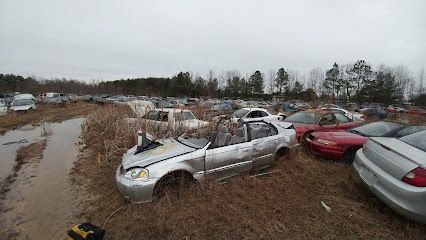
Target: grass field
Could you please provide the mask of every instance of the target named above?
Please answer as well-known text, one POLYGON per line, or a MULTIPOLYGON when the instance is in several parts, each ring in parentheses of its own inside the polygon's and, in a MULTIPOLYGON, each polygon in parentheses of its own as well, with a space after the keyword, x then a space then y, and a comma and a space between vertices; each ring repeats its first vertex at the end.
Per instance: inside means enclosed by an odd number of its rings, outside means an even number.
POLYGON ((155 202, 144 204, 130 204, 120 195, 115 186, 115 170, 120 163, 122 154, 131 146, 135 144, 135 132, 139 126, 134 126, 125 121, 126 112, 110 106, 89 115, 86 123, 83 127, 82 138, 87 146, 73 168, 71 176, 82 211, 80 215, 107 230, 107 239, 297 239, 423 239, 426 234, 426 226, 403 218, 387 207, 364 187, 349 164, 333 162, 313 157, 298 149, 279 161, 272 169, 273 173, 269 176, 261 177, 244 176, 236 177, 222 184, 214 182, 203 182, 190 189, 182 190, 178 197, 164 197, 155 202), (331 207, 331 212, 327 212, 321 205, 321 200, 331 207))

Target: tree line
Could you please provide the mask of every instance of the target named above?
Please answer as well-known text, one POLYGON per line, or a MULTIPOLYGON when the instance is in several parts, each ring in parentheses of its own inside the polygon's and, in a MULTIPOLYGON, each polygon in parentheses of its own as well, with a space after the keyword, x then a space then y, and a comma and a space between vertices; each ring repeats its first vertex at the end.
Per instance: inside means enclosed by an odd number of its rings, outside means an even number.
POLYGON ((52 91, 57 92, 83 94, 139 95, 152 96, 200 97, 257 98, 270 99, 274 96, 282 100, 297 99, 308 101, 319 99, 328 99, 344 101, 373 102, 379 102, 387 104, 409 100, 415 101, 420 105, 426 105, 423 83, 424 74, 423 69, 415 76, 404 66, 389 67, 382 64, 374 68, 364 60, 359 60, 354 63, 342 65, 335 63, 324 72, 319 68, 314 68, 305 74, 282 67, 277 70, 270 70, 267 74, 257 70, 244 76, 236 70, 228 71, 217 75, 210 70, 205 77, 187 72, 180 72, 172 77, 156 78, 141 78, 123 79, 111 81, 87 82, 62 78, 49 80, 32 77, 24 77, 12 74, 0 74, 0 93, 17 92, 29 92, 35 94, 52 91))

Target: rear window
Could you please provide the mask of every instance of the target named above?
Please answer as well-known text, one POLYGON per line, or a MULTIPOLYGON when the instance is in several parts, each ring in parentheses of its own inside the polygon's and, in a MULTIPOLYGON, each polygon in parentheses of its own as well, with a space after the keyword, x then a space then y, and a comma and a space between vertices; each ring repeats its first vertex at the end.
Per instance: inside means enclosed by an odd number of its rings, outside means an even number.
POLYGON ((420 132, 419 132, 409 135, 399 138, 402 141, 408 144, 421 150, 426 152, 426 131, 422 131, 420 132))
POLYGON ((291 115, 284 120, 287 122, 298 123, 315 124, 318 120, 320 116, 321 115, 314 113, 316 112, 298 112, 291 115))
POLYGON ((353 130, 361 133, 365 136, 370 137, 372 136, 377 137, 382 137, 387 135, 399 129, 404 126, 404 125, 397 123, 389 122, 385 122, 379 121, 381 122, 376 122, 364 125, 353 129, 353 130))

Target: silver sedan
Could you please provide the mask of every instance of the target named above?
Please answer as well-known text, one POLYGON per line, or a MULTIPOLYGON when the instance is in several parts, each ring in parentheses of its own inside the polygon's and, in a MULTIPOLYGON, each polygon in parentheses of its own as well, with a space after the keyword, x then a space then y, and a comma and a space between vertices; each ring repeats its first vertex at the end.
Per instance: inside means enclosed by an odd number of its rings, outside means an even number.
POLYGON ((209 140, 202 138, 193 138, 183 135, 177 138, 160 140, 156 141, 150 138, 144 133, 140 133, 137 146, 130 149, 123 155, 122 162, 116 172, 116 180, 119 191, 127 198, 134 202, 149 202, 157 195, 161 195, 162 189, 169 185, 174 186, 185 181, 191 182, 205 179, 205 177, 215 180, 223 179, 254 170, 264 168, 271 164, 274 160, 283 155, 293 147, 297 145, 293 124, 284 122, 271 122, 257 121, 245 123, 231 134, 224 125, 209 140))
POLYGON ((387 205, 395 211, 408 218, 424 223, 426 223, 426 131, 422 131, 398 139, 394 138, 388 138, 374 137, 369 139, 362 149, 358 150, 353 165, 362 180, 371 191, 387 205))

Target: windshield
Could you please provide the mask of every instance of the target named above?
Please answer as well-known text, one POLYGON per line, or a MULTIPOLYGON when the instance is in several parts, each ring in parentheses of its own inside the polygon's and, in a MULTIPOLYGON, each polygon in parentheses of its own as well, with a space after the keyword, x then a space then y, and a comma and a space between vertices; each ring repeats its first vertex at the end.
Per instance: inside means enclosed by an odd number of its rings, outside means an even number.
POLYGON ((176 121, 183 121, 196 119, 194 115, 193 116, 192 112, 186 111, 187 112, 175 113, 175 117, 176 121))
POLYGON ((249 111, 250 110, 244 109, 241 109, 237 110, 234 114, 235 117, 237 118, 241 118, 245 116, 249 111))
POLYGON ((191 147, 200 149, 207 145, 208 141, 209 142, 207 139, 203 138, 192 138, 188 136, 185 133, 177 138, 178 141, 183 144, 191 147))
POLYGON ((391 133, 399 129, 405 125, 403 125, 398 123, 386 122, 376 122, 368 124, 358 127, 354 128, 348 131, 356 133, 361 133, 361 135, 368 137, 381 137, 386 136, 391 133))
POLYGON ((291 115, 284 120, 287 122, 296 123, 315 124, 318 120, 320 116, 320 115, 314 112, 298 112, 291 115))
POLYGON ((14 100, 12 103, 13 106, 19 106, 32 105, 33 103, 33 101, 29 99, 23 99, 21 100, 14 100))
POLYGON ((426 131, 422 131, 420 132, 419 132, 409 135, 399 138, 402 141, 408 144, 421 150, 426 152, 426 131))
POLYGON ((212 111, 224 111, 226 109, 226 105, 224 104, 217 104, 212 107, 211 108, 212 111))

